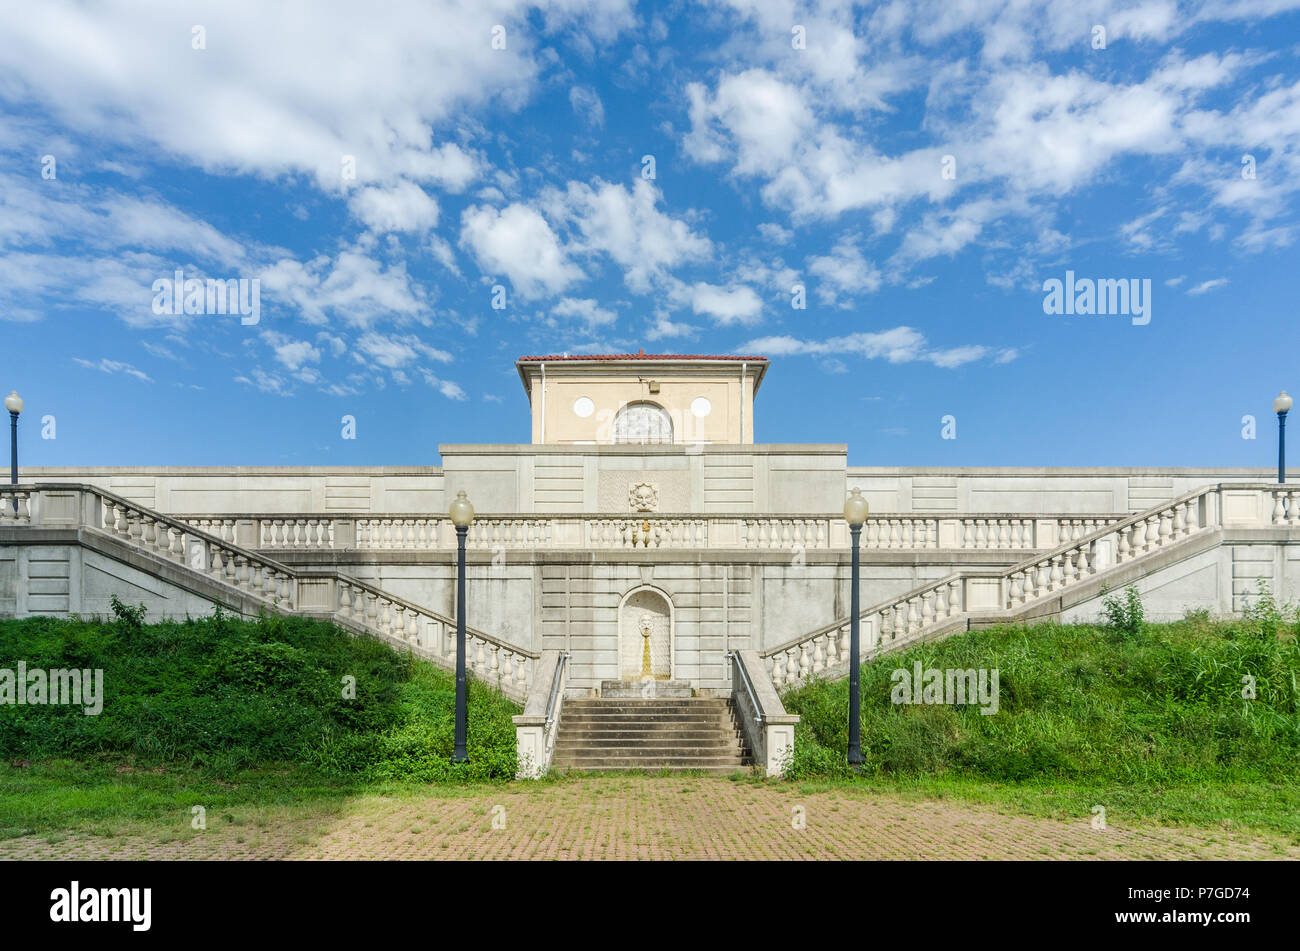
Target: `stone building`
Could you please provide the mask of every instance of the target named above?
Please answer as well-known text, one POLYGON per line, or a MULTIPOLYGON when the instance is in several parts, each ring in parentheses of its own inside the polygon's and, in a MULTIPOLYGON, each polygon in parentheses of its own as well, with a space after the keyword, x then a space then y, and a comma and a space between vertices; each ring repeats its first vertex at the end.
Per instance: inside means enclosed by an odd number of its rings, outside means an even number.
POLYGON ((439 445, 441 465, 392 467, 26 467, 0 518, 0 614, 107 613, 109 595, 149 604, 152 616, 202 612, 215 602, 252 613, 266 603, 322 615, 446 660, 455 605, 455 534, 446 513, 457 492, 465 491, 478 513, 470 531, 466 615, 474 637, 473 669, 522 698, 547 655, 564 655, 566 693, 593 695, 608 681, 678 680, 700 693, 732 691, 734 657, 752 652, 766 690, 847 670, 850 534, 841 514, 847 491, 859 489, 872 506, 861 537, 864 656, 978 623, 1029 617, 1096 618, 1103 586, 1137 583, 1153 618, 1181 616, 1187 608, 1241 611, 1262 578, 1284 599, 1300 595, 1300 494, 1261 469, 849 467, 846 446, 755 443, 757 398, 770 363, 762 357, 639 354, 524 356, 516 364, 533 419, 530 445, 439 445))

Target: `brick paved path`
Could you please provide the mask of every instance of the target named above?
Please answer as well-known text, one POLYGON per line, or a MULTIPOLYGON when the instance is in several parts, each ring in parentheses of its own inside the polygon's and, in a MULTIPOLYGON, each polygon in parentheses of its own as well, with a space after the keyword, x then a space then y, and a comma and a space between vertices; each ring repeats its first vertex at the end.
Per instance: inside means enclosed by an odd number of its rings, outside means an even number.
POLYGON ((368 797, 350 801, 338 816, 278 817, 270 822, 235 825, 210 815, 207 832, 191 832, 189 812, 178 817, 175 835, 102 837, 74 833, 52 843, 40 835, 0 841, 0 858, 447 859, 1169 859, 1300 858, 1300 848, 1272 835, 1152 826, 1134 827, 1112 820, 1105 831, 1092 829, 1089 816, 1066 820, 1002 815, 986 807, 945 801, 918 801, 853 789, 804 794, 795 785, 752 785, 721 778, 587 778, 531 787, 523 785, 422 796, 368 797))

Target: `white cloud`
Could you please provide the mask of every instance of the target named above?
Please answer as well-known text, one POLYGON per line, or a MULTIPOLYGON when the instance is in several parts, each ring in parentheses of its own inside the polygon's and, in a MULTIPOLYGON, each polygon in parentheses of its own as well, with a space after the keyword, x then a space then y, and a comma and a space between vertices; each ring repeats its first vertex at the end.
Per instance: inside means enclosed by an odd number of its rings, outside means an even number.
POLYGON ((422 357, 440 362, 452 362, 451 354, 426 344, 414 335, 397 336, 368 332, 355 341, 353 356, 361 363, 372 363, 390 370, 395 370, 409 366, 422 357))
POLYGON ((73 358, 73 362, 83 367, 110 374, 121 373, 135 378, 143 382, 152 383, 153 381, 148 375, 128 363, 102 358, 98 361, 90 361, 80 358, 73 358))
MULTIPOLYGON (((923 334, 911 327, 899 326, 885 331, 856 333, 820 340, 802 340, 788 335, 758 338, 743 345, 740 350, 772 356, 809 355, 823 357, 857 356, 867 359, 881 359, 897 364, 924 361, 943 368, 954 368, 983 358, 994 351, 984 345, 967 345, 944 349, 931 349, 923 334)), ((1002 349, 996 362, 1005 363, 1014 358, 1014 351, 1002 349)))
POLYGON ((485 275, 505 275, 520 296, 528 299, 559 293, 583 276, 581 270, 569 260, 556 235, 542 215, 529 206, 515 203, 500 211, 486 206, 472 206, 462 216, 461 244, 473 253, 485 275))
POLYGON ((822 302, 829 305, 838 303, 841 294, 851 295, 876 292, 882 285, 881 273, 862 254, 857 246, 858 236, 850 235, 840 239, 830 254, 808 258, 806 264, 808 271, 820 280, 815 292, 822 302))
POLYGON ((1226 285, 1230 282, 1228 278, 1217 278, 1202 282, 1188 289, 1186 293, 1190 295, 1198 296, 1226 285))
POLYGON ((616 322, 617 316, 613 311, 599 307, 597 301, 593 299, 586 299, 564 298, 551 308, 551 313, 558 317, 581 320, 590 331, 598 327, 616 322))
POLYGON ((735 323, 746 324, 755 322, 762 312, 762 301, 750 287, 742 285, 728 288, 719 287, 701 282, 694 285, 691 292, 691 304, 695 313, 709 315, 718 325, 727 326, 735 323))
POLYGON ((437 226, 439 210, 437 202, 415 183, 403 181, 391 187, 370 187, 359 190, 349 200, 349 206, 353 214, 373 232, 423 232, 437 226))
POLYGON ((574 86, 570 88, 569 97, 570 103, 575 113, 583 123, 598 128, 603 127, 605 118, 603 104, 598 94, 591 87, 579 86, 574 86))
POLYGON ((274 331, 265 331, 260 334, 261 339, 273 349, 276 360, 292 372, 300 371, 306 363, 319 363, 322 352, 307 341, 293 340, 281 333, 274 331))
POLYGON ((598 180, 592 185, 570 181, 565 192, 550 190, 541 199, 554 220, 574 226, 578 234, 569 245, 574 253, 606 255, 623 269, 627 286, 638 293, 647 292, 675 268, 685 263, 707 259, 713 247, 707 238, 695 233, 685 221, 672 217, 657 208, 661 195, 650 181, 638 177, 631 188, 598 180))
POLYGON ((538 52, 555 32, 590 49, 592 35, 608 40, 635 21, 626 1, 548 3, 541 31, 528 21, 533 5, 521 0, 391 0, 379 17, 371 7, 342 0, 320 0, 309 9, 250 0, 226 0, 197 4, 184 22, 158 18, 166 5, 115 0, 89 6, 69 0, 46 0, 19 17, 9 16, 0 37, 0 55, 6 85, 98 140, 149 144, 211 172, 251 172, 268 178, 306 172, 328 191, 342 188, 340 156, 355 155, 358 183, 390 181, 398 177, 462 188, 468 181, 465 156, 447 152, 433 130, 451 126, 460 111, 496 100, 510 110, 522 105, 539 77, 538 52), (489 37, 495 24, 507 25, 509 50, 493 50, 489 37), (206 49, 191 48, 191 22, 206 28, 206 49))

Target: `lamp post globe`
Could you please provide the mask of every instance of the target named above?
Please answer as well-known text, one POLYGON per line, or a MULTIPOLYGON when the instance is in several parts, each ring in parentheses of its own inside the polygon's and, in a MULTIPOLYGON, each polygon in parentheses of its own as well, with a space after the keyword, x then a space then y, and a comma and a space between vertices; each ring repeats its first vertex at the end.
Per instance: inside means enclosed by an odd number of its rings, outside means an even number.
POLYGON ((1285 483, 1285 423, 1286 417, 1293 404, 1293 400, 1283 389, 1273 402, 1273 408, 1278 417, 1279 425, 1278 456, 1278 483, 1285 483))
MULTIPOLYGON (((5 406, 11 417, 11 484, 16 485, 18 481, 18 461, 17 434, 18 418, 25 404, 15 389, 9 394, 5 399, 5 406)), ((18 510, 18 500, 16 494, 12 502, 15 514, 18 510)))
POLYGON ((869 506, 858 488, 853 488, 844 506, 844 516, 850 530, 851 558, 851 602, 849 668, 849 735, 847 761, 852 766, 860 766, 863 761, 861 750, 860 730, 860 538, 862 527, 869 513, 869 506))
POLYGON ((466 545, 468 530, 474 518, 474 510, 464 490, 460 490, 449 508, 449 515, 457 532, 457 613, 455 727, 454 748, 451 762, 468 763, 467 745, 466 616, 466 545))

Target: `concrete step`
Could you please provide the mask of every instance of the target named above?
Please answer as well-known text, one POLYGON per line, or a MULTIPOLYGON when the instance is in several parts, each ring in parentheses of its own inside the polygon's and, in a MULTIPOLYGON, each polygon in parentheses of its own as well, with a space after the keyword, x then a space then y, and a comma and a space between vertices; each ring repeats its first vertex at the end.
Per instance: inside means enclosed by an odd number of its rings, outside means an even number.
POLYGON ((678 716, 656 713, 650 716, 634 716, 629 713, 612 713, 606 717, 588 713, 576 713, 570 717, 568 712, 561 712, 560 717, 560 730, 566 722, 570 726, 584 725, 599 729, 636 729, 639 725, 648 730, 668 729, 721 730, 732 726, 731 717, 682 715, 678 716))
POLYGON ((557 756, 553 761, 554 766, 560 768, 575 768, 588 770, 618 768, 634 768, 649 769, 672 768, 683 769, 717 767, 727 767, 733 770, 742 770, 747 765, 741 756, 688 756, 668 754, 655 756, 638 757, 605 755, 561 758, 557 756))
POLYGON ((728 702, 724 700, 708 699, 668 700, 614 700, 592 699, 570 699, 565 701, 564 707, 582 710, 622 710, 643 712, 656 710, 669 711, 718 710, 728 709, 728 702))
POLYGON ((705 739, 682 739, 675 737, 654 737, 630 742, 625 739, 567 739, 555 739, 555 750, 572 750, 578 752, 586 750, 679 750, 685 751, 704 750, 737 750, 740 746, 733 737, 712 737, 705 739))
POLYGON ((641 765, 621 766, 554 766, 557 772, 568 774, 629 773, 638 774, 702 775, 711 776, 730 776, 740 773, 747 773, 752 769, 748 763, 740 765, 706 766, 665 766, 653 767, 641 765))
POLYGON ((611 739, 629 742, 636 742, 642 740, 668 738, 685 741, 699 739, 713 739, 724 738, 729 742, 739 742, 743 734, 738 730, 728 730, 724 731, 711 729, 699 730, 645 729, 605 730, 575 729, 561 730, 557 740, 587 741, 611 739))
POLYGON ((562 708, 553 762, 554 768, 593 771, 636 769, 650 771, 702 770, 726 774, 745 769, 752 757, 727 698, 627 698, 569 699, 562 708))

